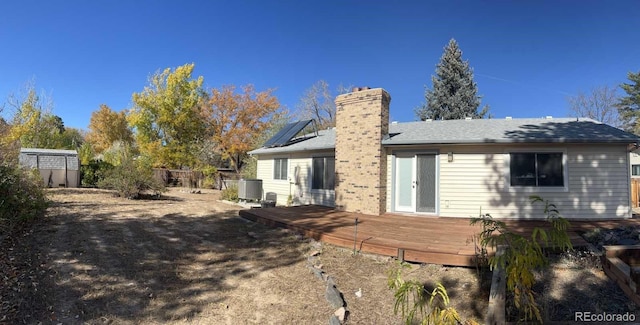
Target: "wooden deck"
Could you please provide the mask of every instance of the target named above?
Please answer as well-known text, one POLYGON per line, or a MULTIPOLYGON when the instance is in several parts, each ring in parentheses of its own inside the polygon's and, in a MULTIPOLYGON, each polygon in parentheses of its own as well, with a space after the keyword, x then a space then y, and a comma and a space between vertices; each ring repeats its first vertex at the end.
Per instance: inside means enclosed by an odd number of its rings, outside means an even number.
MULTIPOLYGON (((376 216, 345 212, 322 206, 302 206, 298 207, 283 207, 241 210, 240 217, 270 226, 288 228, 320 241, 351 249, 355 246, 358 251, 402 258, 407 261, 460 266, 475 266, 476 247, 473 236, 481 231, 480 226, 470 226, 470 218, 457 218, 388 214, 376 216), (358 219, 357 236, 354 241, 356 217, 358 219)), ((571 221, 569 232, 574 247, 584 246, 587 242, 577 233, 598 227, 609 228, 624 224, 640 225, 640 219, 629 219, 627 220, 599 221, 571 221)), ((506 220, 507 227, 516 233, 530 234, 534 228, 545 225, 543 221, 506 220)))

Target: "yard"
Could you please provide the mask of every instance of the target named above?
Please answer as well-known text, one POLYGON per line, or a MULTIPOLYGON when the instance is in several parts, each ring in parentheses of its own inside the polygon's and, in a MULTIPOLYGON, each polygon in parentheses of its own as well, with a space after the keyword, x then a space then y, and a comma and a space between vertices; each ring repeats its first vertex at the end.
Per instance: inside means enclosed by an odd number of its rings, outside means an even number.
MULTIPOLYGON (((325 283, 314 276, 307 266, 307 255, 314 250, 322 251, 318 257, 327 273, 333 277, 344 296, 349 312, 347 323, 397 324, 401 319, 393 314, 393 293, 386 288, 386 271, 395 264, 388 259, 360 255, 353 257, 351 252, 329 246, 322 246, 280 229, 270 229, 237 217, 237 207, 218 202, 219 192, 215 191, 193 194, 173 188, 160 200, 127 200, 115 197, 108 191, 89 189, 54 189, 49 192, 53 203, 46 218, 21 235, 4 241, 0 250, 0 269, 3 273, 0 289, 0 323, 89 324, 221 323, 326 324, 334 311, 325 298, 325 283), (360 299, 354 294, 359 288, 363 294, 360 299)), ((475 270, 434 266, 416 267, 411 273, 428 281, 447 281, 465 313, 480 319, 487 304, 473 294, 478 291, 475 279, 475 270)))
MULTIPOLYGON (((399 324, 401 319, 393 314, 393 294, 387 287, 386 272, 396 264, 392 259, 361 254, 354 256, 351 251, 307 240, 296 234, 280 229, 271 229, 237 217, 238 208, 218 201, 219 191, 206 191, 197 195, 173 188, 159 200, 128 200, 114 197, 111 192, 92 189, 54 189, 49 191, 53 204, 46 218, 30 229, 1 243, 0 252, 1 285, 0 290, 0 323, 87 324, 115 323, 120 324, 196 323, 326 324, 335 310, 325 299, 325 284, 307 268, 310 252, 318 252, 315 258, 325 272, 334 279, 346 302, 348 312, 346 324, 399 324), (355 295, 356 290, 362 292, 361 298, 355 295)), ((482 321, 487 307, 488 281, 479 281, 476 269, 414 264, 405 277, 418 279, 428 285, 441 281, 448 290, 453 304, 464 317, 482 321)), ((610 288, 624 301, 613 283, 596 270, 591 276, 589 292, 610 288)), ((585 282, 584 268, 564 267, 560 279, 579 275, 581 280, 559 282, 562 286, 585 282)), ((564 292, 554 292, 554 298, 544 302, 556 304, 570 301, 564 292)), ((580 289, 569 294, 587 300, 591 295, 580 289)), ((633 311, 631 304, 622 309, 633 311)))

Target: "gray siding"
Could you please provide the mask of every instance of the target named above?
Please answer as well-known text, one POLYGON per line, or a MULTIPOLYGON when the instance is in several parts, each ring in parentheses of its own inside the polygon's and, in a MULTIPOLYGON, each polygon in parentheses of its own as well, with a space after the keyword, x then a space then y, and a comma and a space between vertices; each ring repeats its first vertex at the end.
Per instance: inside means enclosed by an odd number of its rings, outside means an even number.
POLYGON ((288 196, 291 194, 294 204, 311 204, 329 206, 335 206, 335 191, 331 190, 311 190, 312 168, 312 157, 321 157, 333 155, 333 151, 318 151, 311 153, 297 153, 278 155, 260 155, 258 159, 257 174, 257 178, 263 180, 263 193, 272 192, 277 193, 277 204, 282 205, 287 204, 288 196), (273 158, 288 158, 288 180, 277 180, 273 179, 273 158), (297 179, 295 176, 297 169, 297 179))

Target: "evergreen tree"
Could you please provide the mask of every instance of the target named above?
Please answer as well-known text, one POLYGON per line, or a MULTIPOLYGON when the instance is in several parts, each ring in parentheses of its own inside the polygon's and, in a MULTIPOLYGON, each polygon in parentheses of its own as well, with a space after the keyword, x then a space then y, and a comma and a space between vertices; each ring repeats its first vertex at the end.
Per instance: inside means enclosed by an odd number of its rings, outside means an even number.
POLYGON ((433 88, 426 90, 425 95, 426 103, 420 107, 416 108, 415 113, 420 120, 432 119, 437 120, 462 119, 467 117, 476 118, 482 118, 487 115, 489 107, 485 105, 482 110, 478 112, 481 100, 477 93, 477 86, 473 79, 473 72, 469 65, 468 61, 462 61, 462 52, 459 48, 458 43, 453 39, 451 39, 436 67, 436 75, 432 76, 433 88))
POLYGON ((632 83, 623 83, 620 87, 626 92, 626 96, 621 97, 617 105, 623 124, 623 128, 627 131, 632 132, 636 134, 640 134, 640 71, 637 73, 628 72, 628 78, 632 83))

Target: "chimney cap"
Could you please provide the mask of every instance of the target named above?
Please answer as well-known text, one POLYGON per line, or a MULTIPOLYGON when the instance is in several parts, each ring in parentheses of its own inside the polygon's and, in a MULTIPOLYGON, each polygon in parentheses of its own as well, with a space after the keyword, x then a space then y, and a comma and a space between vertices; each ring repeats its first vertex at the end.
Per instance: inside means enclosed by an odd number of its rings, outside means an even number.
POLYGON ((511 117, 513 116, 506 116, 506 118, 504 119, 510 120, 514 119, 511 117))
POLYGON ((352 88, 352 92, 355 92, 367 90, 371 89, 371 88, 367 86, 362 86, 364 87, 356 87, 352 88))

